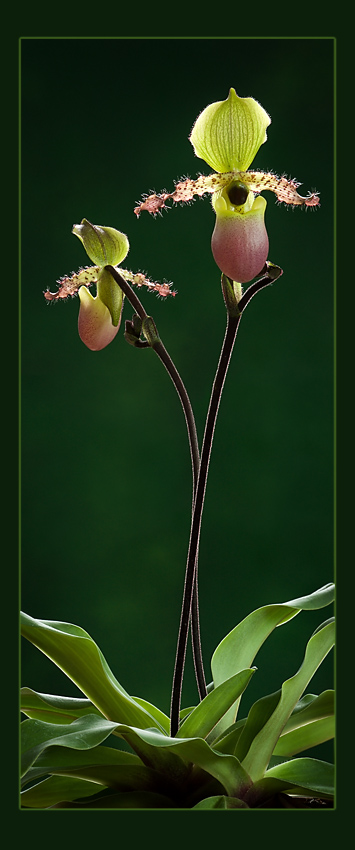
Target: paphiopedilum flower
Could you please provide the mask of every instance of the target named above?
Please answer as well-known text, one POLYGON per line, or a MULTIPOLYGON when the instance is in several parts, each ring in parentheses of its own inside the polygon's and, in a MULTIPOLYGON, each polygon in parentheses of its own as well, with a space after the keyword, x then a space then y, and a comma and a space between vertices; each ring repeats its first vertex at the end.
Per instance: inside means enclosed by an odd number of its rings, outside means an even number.
POLYGON ((134 210, 138 217, 143 209, 153 214, 165 207, 166 201, 185 202, 208 193, 212 194, 212 204, 216 214, 216 222, 212 237, 212 250, 216 263, 224 274, 241 284, 251 280, 262 270, 267 259, 269 245, 264 220, 266 201, 260 194, 264 189, 274 192, 278 200, 290 205, 315 206, 320 202, 317 193, 310 193, 304 197, 298 194, 297 189, 300 184, 295 181, 260 171, 250 171, 249 168, 260 147, 266 140, 266 130, 271 121, 270 117, 260 104, 252 98, 240 98, 232 87, 227 99, 208 105, 196 120, 189 138, 196 154, 215 170, 208 176, 201 175, 195 180, 188 179, 177 183, 174 192, 146 196, 134 210))
POLYGON ((130 271, 121 268, 120 264, 128 254, 129 246, 128 236, 113 228, 92 224, 84 218, 80 224, 73 226, 72 231, 82 242, 89 257, 96 265, 83 268, 69 276, 61 278, 58 282, 58 290, 55 294, 47 290, 44 294, 47 301, 58 301, 78 294, 80 301, 78 328, 80 338, 89 349, 96 351, 103 349, 114 339, 120 327, 124 297, 122 290, 105 266, 112 265, 127 282, 135 284, 138 288, 145 286, 151 291, 155 291, 163 297, 176 294, 171 288, 171 284, 154 282, 140 272, 135 274, 130 271), (96 295, 92 295, 88 288, 95 283, 96 295))

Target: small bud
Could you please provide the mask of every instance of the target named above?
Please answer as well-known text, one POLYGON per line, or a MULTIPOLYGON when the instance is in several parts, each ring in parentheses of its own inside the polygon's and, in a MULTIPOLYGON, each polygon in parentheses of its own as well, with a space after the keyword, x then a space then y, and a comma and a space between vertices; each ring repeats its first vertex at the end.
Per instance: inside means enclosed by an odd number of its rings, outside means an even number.
POLYGON ((161 341, 154 321, 151 316, 147 316, 142 323, 142 331, 149 345, 153 347, 155 343, 161 341))
POLYGON ((269 261, 267 261, 266 266, 268 275, 273 279, 271 280, 276 280, 277 278, 283 274, 283 270, 278 266, 274 264, 269 261))
POLYGON ((239 295, 238 286, 241 292, 240 284, 236 284, 226 276, 227 275, 222 274, 221 282, 223 294, 225 302, 229 316, 237 318, 240 314, 238 306, 238 302, 241 296, 238 299, 237 292, 239 295))
POLYGON ((132 320, 125 320, 125 328, 124 337, 126 341, 131 345, 135 347, 147 347, 149 343, 141 341, 140 338, 142 327, 142 319, 136 314, 134 314, 132 320))
POLYGON ((89 220, 83 219, 81 223, 73 226, 72 231, 82 242, 87 254, 94 264, 102 267, 106 265, 119 265, 127 255, 129 250, 129 242, 127 236, 114 228, 90 224, 89 220))

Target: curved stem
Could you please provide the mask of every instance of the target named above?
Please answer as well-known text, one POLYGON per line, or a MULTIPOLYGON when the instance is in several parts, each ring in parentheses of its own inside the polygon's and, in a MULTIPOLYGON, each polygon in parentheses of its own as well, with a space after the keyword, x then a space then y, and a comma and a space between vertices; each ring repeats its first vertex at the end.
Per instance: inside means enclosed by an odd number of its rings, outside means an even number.
POLYGON ((194 587, 196 555, 198 547, 207 477, 215 424, 224 383, 240 319, 229 315, 222 351, 212 391, 201 456, 200 472, 197 485, 194 510, 193 514, 187 563, 184 592, 174 673, 171 704, 171 723, 170 734, 173 738, 178 731, 182 682, 186 651, 193 587, 194 587))
MULTIPOLYGON (((195 419, 187 391, 175 366, 160 338, 156 338, 151 346, 165 367, 172 381, 179 396, 185 417, 187 428, 190 449, 192 473, 193 506, 200 467, 200 457, 195 419)), ((193 591, 193 611, 191 619, 191 630, 193 655, 197 684, 201 700, 207 694, 202 655, 200 637, 197 576, 193 591)), ((119 273, 115 267, 109 265, 105 266, 122 290, 139 317, 144 321, 148 316, 138 297, 129 284, 119 273)))
POLYGON ((170 716, 170 736, 175 737, 179 727, 180 703, 188 633, 194 587, 196 586, 197 558, 205 493, 214 432, 220 401, 242 313, 250 300, 257 291, 270 284, 274 278, 267 271, 260 279, 250 286, 237 304, 234 297, 233 292, 229 304, 222 284, 228 316, 224 341, 213 385, 207 417, 201 454, 200 469, 196 490, 195 502, 191 527, 182 607, 176 656, 172 690, 170 716))
MULTIPOLYGON (((195 422, 189 398, 179 374, 176 369, 160 339, 158 342, 153 343, 152 347, 158 355, 165 366, 171 377, 178 393, 184 411, 188 432, 192 465, 193 483, 193 511, 197 484, 199 478, 200 468, 200 457, 195 422)), ((201 700, 206 696, 207 692, 203 661, 200 634, 198 594, 197 571, 198 551, 196 548, 194 581, 192 591, 192 609, 189 615, 191 630, 192 648, 196 679, 199 695, 201 700)))

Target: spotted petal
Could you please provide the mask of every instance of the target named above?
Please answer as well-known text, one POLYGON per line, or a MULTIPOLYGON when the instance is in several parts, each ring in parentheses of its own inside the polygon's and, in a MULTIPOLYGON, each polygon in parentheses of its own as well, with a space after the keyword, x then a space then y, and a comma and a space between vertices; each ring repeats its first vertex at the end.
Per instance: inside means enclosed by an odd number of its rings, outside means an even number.
POLYGON ((166 201, 171 200, 175 203, 186 203, 193 199, 195 195, 202 196, 207 193, 214 195, 219 192, 235 179, 241 180, 254 194, 258 194, 265 190, 273 192, 279 201, 292 206, 296 205, 313 207, 319 204, 318 192, 310 192, 305 196, 299 195, 297 189, 301 184, 293 180, 289 180, 285 177, 280 177, 270 172, 255 171, 237 172, 232 171, 218 174, 200 175, 195 181, 189 178, 184 181, 177 182, 174 191, 170 193, 161 193, 144 196, 142 201, 135 207, 134 212, 138 218, 142 211, 146 211, 153 215, 155 215, 166 207, 166 201))
POLYGON ((270 117, 259 103, 252 98, 240 98, 232 87, 227 99, 207 106, 197 119, 192 130, 190 137, 196 156, 202 159, 217 172, 244 171, 248 169, 260 147, 266 140, 266 128, 271 122, 270 117))

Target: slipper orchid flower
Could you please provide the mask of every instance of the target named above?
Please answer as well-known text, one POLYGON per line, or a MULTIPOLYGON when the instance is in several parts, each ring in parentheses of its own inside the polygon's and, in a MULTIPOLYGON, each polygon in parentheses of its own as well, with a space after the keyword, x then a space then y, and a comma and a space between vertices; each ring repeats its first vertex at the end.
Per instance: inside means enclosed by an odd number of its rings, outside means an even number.
POLYGON ((267 260, 269 245, 264 219, 266 200, 259 195, 264 189, 274 192, 278 200, 287 204, 314 207, 320 202, 317 193, 309 193, 305 198, 298 194, 297 189, 300 184, 295 181, 260 171, 250 171, 249 168, 260 147, 266 140, 266 130, 271 122, 270 116, 254 98, 240 98, 231 87, 227 100, 210 104, 204 109, 195 122, 190 137, 196 156, 204 160, 215 172, 207 176, 200 175, 196 180, 189 179, 177 183, 174 192, 146 196, 134 211, 138 217, 143 209, 153 214, 160 211, 169 199, 176 203, 191 201, 195 195, 212 194, 212 205, 217 216, 211 242, 213 256, 220 270, 231 279, 240 283, 248 282, 261 272, 267 260))
POLYGON ((135 284, 139 288, 144 285, 151 291, 155 291, 162 297, 177 294, 171 290, 171 284, 154 282, 140 272, 135 274, 119 266, 129 252, 129 241, 125 234, 113 228, 92 224, 85 218, 81 223, 73 226, 72 231, 82 242, 86 252, 95 265, 83 268, 69 276, 61 278, 58 282, 59 288, 55 294, 47 290, 44 294, 47 301, 61 300, 78 294, 80 301, 78 328, 80 338, 88 348, 94 351, 102 350, 114 339, 120 327, 124 297, 122 290, 105 266, 110 265, 115 267, 119 273, 127 282, 135 284), (96 284, 96 296, 93 296, 89 289, 92 284, 96 284))

